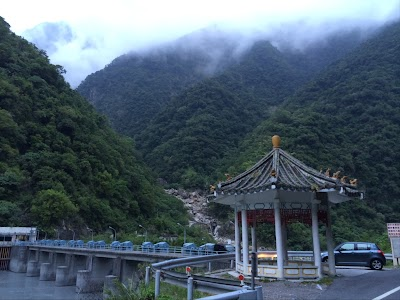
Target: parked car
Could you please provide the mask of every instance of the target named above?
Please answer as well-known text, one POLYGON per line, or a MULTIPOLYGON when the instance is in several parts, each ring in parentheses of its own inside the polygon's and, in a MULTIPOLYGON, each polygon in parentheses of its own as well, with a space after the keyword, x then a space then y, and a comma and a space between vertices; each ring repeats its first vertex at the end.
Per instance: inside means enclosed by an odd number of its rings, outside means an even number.
MULTIPOLYGON (((335 266, 362 266, 369 267, 374 270, 381 270, 386 263, 386 259, 382 250, 381 251, 377 244, 369 242, 345 242, 340 244, 334 249, 335 261, 335 266)), ((321 253, 322 262, 328 262, 328 252, 326 251, 321 253)))
POLYGON ((228 253, 229 252, 235 252, 235 246, 234 246, 230 244, 226 244, 225 247, 228 253))

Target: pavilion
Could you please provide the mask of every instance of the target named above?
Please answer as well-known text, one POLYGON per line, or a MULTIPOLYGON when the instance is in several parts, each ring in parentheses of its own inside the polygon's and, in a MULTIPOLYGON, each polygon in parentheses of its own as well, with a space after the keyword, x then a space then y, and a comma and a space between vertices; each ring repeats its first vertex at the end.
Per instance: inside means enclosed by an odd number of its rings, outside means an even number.
POLYGON ((357 179, 349 180, 347 176, 340 177, 338 172, 330 174, 330 170, 323 172, 315 170, 307 166, 280 148, 280 137, 275 135, 272 139, 273 149, 263 158, 250 169, 235 177, 224 182, 220 182, 214 191, 214 202, 231 206, 235 211, 235 225, 236 271, 246 275, 251 275, 251 264, 249 258, 248 229, 251 225, 252 252, 257 252, 256 233, 256 223, 270 222, 275 224, 276 250, 276 258, 267 263, 256 262, 258 276, 280 279, 301 278, 321 278, 323 273, 335 275, 335 267, 333 259, 326 263, 321 263, 321 252, 318 231, 319 222, 325 223, 326 229, 327 248, 330 257, 333 257, 334 249, 331 225, 330 205, 356 199, 363 199, 364 193, 357 189, 357 179), (294 221, 311 224, 313 244, 313 261, 293 261, 288 259, 286 238, 287 224, 294 221))

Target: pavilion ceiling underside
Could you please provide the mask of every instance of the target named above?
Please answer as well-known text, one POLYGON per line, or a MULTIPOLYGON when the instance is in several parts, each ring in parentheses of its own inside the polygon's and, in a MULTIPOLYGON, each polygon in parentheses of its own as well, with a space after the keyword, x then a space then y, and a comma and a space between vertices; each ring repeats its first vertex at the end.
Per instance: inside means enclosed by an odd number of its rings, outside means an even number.
MULTIPOLYGON (((288 224, 298 222, 305 224, 311 225, 312 223, 311 210, 303 209, 302 210, 296 209, 281 209, 280 214, 281 222, 288 224)), ((256 224, 270 223, 274 224, 275 222, 274 210, 270 209, 262 209, 264 210, 247 211, 247 224, 252 227, 255 219, 256 224)), ((323 210, 318 210, 318 221, 322 223, 326 224, 327 218, 327 212, 323 210)), ((238 212, 238 217, 239 225, 242 226, 241 212, 238 212)))

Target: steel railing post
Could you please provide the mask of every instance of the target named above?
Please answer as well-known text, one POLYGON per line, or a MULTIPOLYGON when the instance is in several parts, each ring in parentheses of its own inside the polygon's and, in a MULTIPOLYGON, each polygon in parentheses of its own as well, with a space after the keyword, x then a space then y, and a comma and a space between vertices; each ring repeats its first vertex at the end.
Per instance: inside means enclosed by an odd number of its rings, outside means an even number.
POLYGON ((257 297, 256 299, 259 300, 263 300, 263 293, 262 286, 258 286, 255 288, 257 297))
POLYGON ((145 280, 145 285, 148 286, 150 282, 150 267, 148 266, 146 267, 145 280))
POLYGON ((193 300, 193 279, 192 277, 188 277, 187 286, 187 300, 193 300))
POLYGON ((161 270, 156 270, 155 283, 155 298, 157 298, 159 296, 160 292, 160 282, 161 274, 161 270))

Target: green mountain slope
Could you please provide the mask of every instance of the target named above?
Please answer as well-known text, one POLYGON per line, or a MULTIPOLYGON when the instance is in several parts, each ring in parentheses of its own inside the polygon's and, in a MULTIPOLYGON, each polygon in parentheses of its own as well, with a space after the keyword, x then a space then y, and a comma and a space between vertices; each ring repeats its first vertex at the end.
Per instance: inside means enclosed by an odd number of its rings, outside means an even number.
POLYGON ((228 68, 219 75, 202 82, 183 92, 172 100, 165 109, 158 114, 142 134, 138 136, 137 141, 138 149, 142 151, 145 160, 153 170, 169 183, 179 183, 187 187, 204 187, 209 183, 220 160, 225 155, 232 149, 236 148, 240 140, 248 133, 287 95, 293 93, 296 87, 300 85, 301 80, 297 74, 296 70, 286 63, 279 51, 267 42, 260 42, 255 44, 249 53, 239 62, 228 68))
MULTIPOLYGON (((271 53, 271 59, 276 59, 273 52, 256 53, 264 50, 258 45, 249 50, 245 44, 252 45, 249 41, 243 42, 244 37, 233 33, 222 32, 215 28, 207 28, 190 34, 168 44, 161 45, 139 53, 130 53, 117 58, 103 69, 90 75, 78 86, 77 91, 96 107, 98 111, 108 116, 112 125, 118 132, 135 137, 145 129, 154 116, 161 111, 173 98, 200 81, 217 76, 231 66, 236 65, 240 62, 243 74, 238 74, 236 79, 250 87, 254 85, 258 87, 258 96, 274 98, 275 94, 265 94, 257 82, 266 80, 279 86, 283 84, 291 84, 291 74, 282 83, 281 76, 274 77, 274 73, 267 69, 263 76, 264 62, 271 53), (259 62, 255 61, 254 57, 261 58, 259 62)), ((356 31, 347 33, 334 34, 325 41, 309 45, 304 51, 295 51, 283 46, 282 53, 289 64, 301 74, 295 82, 301 79, 303 83, 321 69, 351 49, 361 41, 362 37, 361 32, 356 31)))
POLYGON ((14 226, 38 226, 50 234, 55 227, 74 228, 78 230, 88 226, 98 232, 104 231, 110 225, 119 230, 127 231, 137 229, 138 223, 148 224, 161 232, 168 232, 171 224, 176 227, 176 220, 186 224, 187 217, 181 201, 167 195, 155 182, 153 176, 138 157, 131 141, 116 134, 110 127, 105 117, 98 114, 91 105, 65 82, 62 76, 63 67, 51 65, 45 53, 11 32, 7 23, 0 17, 0 221, 3 225, 14 226))
POLYGON ((335 220, 337 234, 348 239, 359 238, 361 231, 365 234, 364 238, 369 240, 367 230, 383 231, 386 222, 397 222, 400 218, 400 190, 399 185, 400 173, 400 95, 400 22, 387 27, 343 59, 331 66, 322 74, 288 99, 277 111, 244 140, 235 156, 225 163, 225 171, 236 174, 248 168, 271 149, 270 137, 276 133, 282 137, 282 148, 290 152, 297 158, 316 169, 341 171, 341 176, 347 176, 358 179, 360 186, 366 189, 367 199, 361 203, 348 203, 339 208, 340 212, 335 220))
POLYGON ((218 33, 212 36, 208 30, 198 32, 193 36, 185 36, 178 41, 149 50, 143 53, 130 53, 119 57, 103 69, 90 75, 78 86, 77 91, 96 107, 98 111, 108 116, 113 126, 118 132, 134 137, 146 127, 155 114, 162 110, 172 97, 199 81, 203 80, 224 67, 233 58, 229 53, 234 49, 229 41, 218 33))
POLYGON ((266 41, 255 42, 249 49, 240 44, 241 37, 236 37, 210 29, 188 35, 168 46, 160 47, 147 53, 127 55, 119 58, 104 69, 91 75, 78 87, 77 91, 86 97, 98 110, 109 117, 114 128, 118 131, 133 137, 138 148, 143 154, 146 162, 162 178, 173 184, 182 184, 186 187, 203 187, 216 177, 214 172, 220 160, 237 147, 239 141, 288 96, 322 69, 358 45, 363 35, 358 31, 354 31, 331 35, 323 42, 310 45, 302 51, 282 47, 281 51, 266 41))

